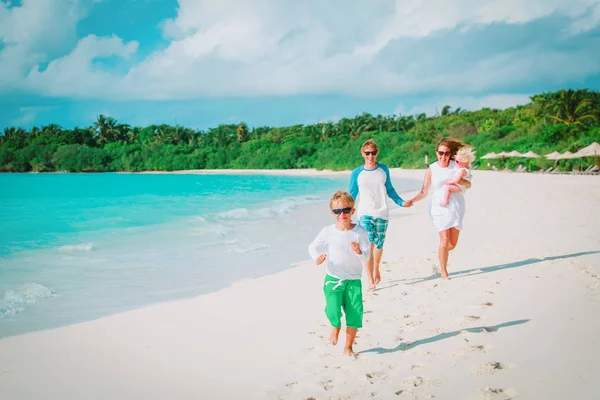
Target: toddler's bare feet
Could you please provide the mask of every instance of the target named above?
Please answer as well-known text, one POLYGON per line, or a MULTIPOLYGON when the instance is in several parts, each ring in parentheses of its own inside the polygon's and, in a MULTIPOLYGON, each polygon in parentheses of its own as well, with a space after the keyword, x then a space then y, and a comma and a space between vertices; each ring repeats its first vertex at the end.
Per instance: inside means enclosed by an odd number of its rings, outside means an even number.
POLYGON ((352 348, 345 348, 344 351, 344 355, 351 357, 355 357, 354 358, 358 357, 358 353, 354 352, 352 348))
POLYGON ((332 327, 332 329, 329 338, 330 343, 335 346, 337 344, 340 331, 341 327, 335 328, 337 327, 332 327))
POLYGON ((439 206, 446 207, 448 205, 449 201, 446 201, 444 200, 439 203, 441 205, 439 206))

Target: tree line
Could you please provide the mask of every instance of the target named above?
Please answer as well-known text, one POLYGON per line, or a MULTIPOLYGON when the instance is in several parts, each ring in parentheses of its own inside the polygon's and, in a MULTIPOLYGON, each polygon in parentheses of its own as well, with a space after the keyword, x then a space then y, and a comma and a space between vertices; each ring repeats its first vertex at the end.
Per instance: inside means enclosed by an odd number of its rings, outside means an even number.
MULTIPOLYGON (((360 146, 367 138, 373 138, 381 147, 380 161, 392 167, 423 168, 426 155, 431 163, 435 158, 435 145, 444 136, 454 136, 475 147, 479 157, 489 152, 516 150, 522 152, 533 151, 541 155, 554 151, 575 151, 595 141, 600 142, 600 92, 584 89, 567 89, 530 96, 529 104, 503 109, 484 108, 473 112, 444 106, 436 115, 372 115, 367 113, 333 122, 277 127, 249 127, 244 121, 237 124, 223 124, 205 131, 170 125, 131 126, 101 114, 91 126, 66 129, 54 124, 26 129, 15 127, 6 127, 0 137, 0 172, 48 172, 165 171, 199 169, 283 169, 306 168, 341 170, 354 168, 361 163, 360 146)), ((547 167, 555 162, 543 159, 509 159, 492 161, 496 166, 513 168, 517 164, 525 164, 530 170, 547 167)), ((559 166, 565 170, 588 160, 569 160, 559 166)), ((479 159, 474 163, 484 169, 490 167, 487 160, 479 159)))

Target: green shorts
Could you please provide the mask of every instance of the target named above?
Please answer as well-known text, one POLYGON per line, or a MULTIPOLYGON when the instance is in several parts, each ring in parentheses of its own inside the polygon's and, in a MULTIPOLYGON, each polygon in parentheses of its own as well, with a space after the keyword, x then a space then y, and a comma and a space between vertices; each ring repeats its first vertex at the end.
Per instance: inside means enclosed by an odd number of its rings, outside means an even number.
POLYGON ((362 327, 363 313, 362 284, 361 279, 351 280, 340 280, 329 275, 326 275, 323 288, 326 302, 325 313, 332 326, 337 328, 341 327, 342 309, 346 319, 346 326, 357 329, 362 327))

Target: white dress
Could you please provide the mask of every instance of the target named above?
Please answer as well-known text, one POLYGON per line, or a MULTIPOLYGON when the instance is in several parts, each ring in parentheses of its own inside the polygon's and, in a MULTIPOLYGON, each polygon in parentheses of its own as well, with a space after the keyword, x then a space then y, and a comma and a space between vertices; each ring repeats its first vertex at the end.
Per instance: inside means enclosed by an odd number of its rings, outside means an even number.
POLYGON ((457 164, 451 160, 448 167, 444 168, 440 167, 437 162, 432 163, 429 167, 431 171, 431 183, 430 190, 433 192, 431 197, 429 210, 432 221, 438 232, 446 230, 451 228, 462 229, 462 222, 465 212, 465 200, 462 193, 451 193, 449 204, 445 207, 440 206, 440 202, 443 198, 445 181, 452 178, 459 168, 457 164))

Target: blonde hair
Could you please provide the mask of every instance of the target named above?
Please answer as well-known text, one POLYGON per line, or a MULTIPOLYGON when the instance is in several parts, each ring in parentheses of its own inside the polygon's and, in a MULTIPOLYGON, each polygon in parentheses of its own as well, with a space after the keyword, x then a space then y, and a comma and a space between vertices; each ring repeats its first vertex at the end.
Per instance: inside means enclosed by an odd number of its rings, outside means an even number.
POLYGON ((350 193, 344 190, 339 190, 335 192, 331 198, 329 205, 330 209, 333 207, 333 203, 338 200, 351 207, 354 207, 354 199, 350 194, 350 193))
POLYGON ((367 139, 369 140, 365 141, 361 147, 361 151, 365 149, 367 147, 374 147, 375 151, 378 151, 378 147, 376 143, 373 139, 367 139))
POLYGON ((459 149, 456 154, 456 157, 460 158, 460 160, 467 162, 470 164, 474 161, 476 157, 475 154, 476 153, 471 146, 464 146, 459 149))

